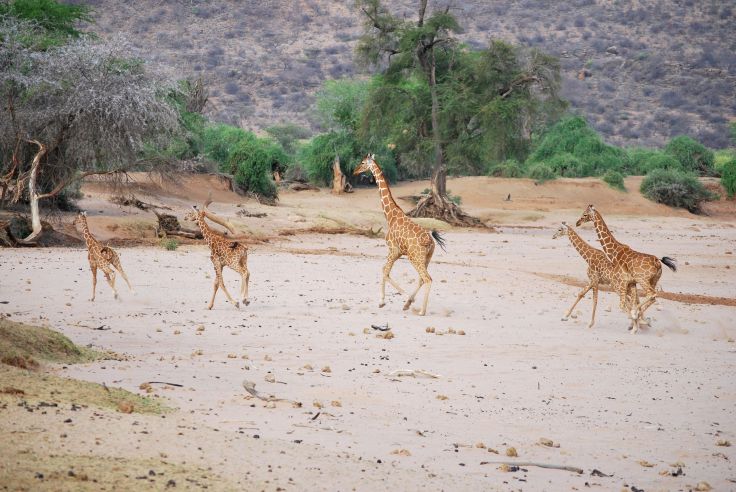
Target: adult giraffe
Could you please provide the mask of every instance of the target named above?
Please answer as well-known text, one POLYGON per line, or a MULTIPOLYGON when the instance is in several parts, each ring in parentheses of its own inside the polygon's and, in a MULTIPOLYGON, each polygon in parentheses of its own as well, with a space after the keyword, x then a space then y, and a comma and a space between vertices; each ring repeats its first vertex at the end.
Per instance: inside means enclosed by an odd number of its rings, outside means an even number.
MULTIPOLYGON (((576 223, 576 227, 586 222, 593 222, 599 241, 608 260, 616 266, 622 266, 644 290, 644 298, 638 306, 632 306, 631 319, 644 319, 643 314, 656 300, 657 294, 655 289, 662 273, 661 262, 673 271, 677 272, 677 264, 674 259, 666 256, 660 259, 652 255, 638 252, 626 245, 617 241, 608 228, 599 211, 591 204, 586 209, 576 223)), ((633 334, 637 331, 636 323, 633 328, 633 334)))
POLYGON ((379 308, 385 307, 385 284, 386 280, 403 295, 404 290, 389 276, 394 263, 405 254, 419 274, 419 281, 417 287, 404 304, 403 309, 408 310, 422 286, 426 284, 423 305, 418 315, 425 315, 432 281, 427 269, 435 248, 435 241, 444 249, 444 238, 436 231, 430 232, 413 222, 396 203, 391 194, 388 183, 379 166, 376 162, 374 154, 368 154, 354 171, 354 176, 368 171, 372 173, 378 186, 383 209, 388 225, 386 236, 386 241, 389 251, 386 263, 383 268, 383 274, 381 283, 379 308))

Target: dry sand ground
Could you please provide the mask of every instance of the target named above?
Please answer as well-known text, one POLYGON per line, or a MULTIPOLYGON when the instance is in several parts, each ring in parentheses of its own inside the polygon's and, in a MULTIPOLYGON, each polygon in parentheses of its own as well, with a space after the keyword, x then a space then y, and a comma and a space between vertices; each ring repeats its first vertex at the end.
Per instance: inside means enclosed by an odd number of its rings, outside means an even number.
MULTIPOLYGON (((434 279, 427 317, 400 310, 404 299, 387 286, 387 306, 377 309, 380 270, 385 256, 384 240, 344 235, 276 236, 280 230, 319 225, 378 226, 382 221, 375 189, 337 198, 322 192, 284 193, 279 208, 261 206, 221 191, 213 208, 232 217, 241 227, 273 239, 250 248, 251 304, 237 311, 220 294, 212 311, 204 309, 211 293, 212 271, 206 247, 188 244, 172 252, 153 247, 119 248, 123 264, 137 290, 135 297, 120 283, 122 301, 115 301, 101 278, 96 303, 89 303, 90 277, 84 249, 3 250, 0 254, 0 308, 15 320, 55 327, 76 342, 129 354, 131 359, 55 368, 54 373, 135 390, 146 380, 183 384, 183 388, 153 385, 178 411, 163 417, 59 409, 42 416, 10 404, 0 410, 0 435, 11 440, 13 452, 132 458, 196 467, 222 479, 209 488, 312 490, 441 490, 564 490, 599 489, 686 490, 705 480, 716 490, 736 489, 736 453, 717 441, 736 443, 736 363, 735 284, 736 224, 728 215, 697 217, 647 202, 636 193, 618 193, 593 180, 562 181, 537 187, 525 180, 452 179, 449 186, 472 212, 500 225, 497 233, 447 230, 448 252, 438 250, 429 269, 434 279), (666 292, 707 296, 694 303, 661 299, 651 311, 652 327, 632 336, 613 293, 601 293, 596 327, 589 329, 590 297, 579 303, 577 319, 560 320, 580 288, 568 284, 585 279, 585 267, 566 239, 550 239, 559 220, 575 221, 587 202, 597 203, 620 239, 639 250, 678 258, 681 270, 675 274, 665 269, 661 284, 666 292), (509 459, 582 467, 584 474, 530 467, 511 473, 484 463, 509 459), (287 402, 267 403, 247 396, 242 381, 254 381, 261 392, 304 403, 297 409, 287 402), (390 376, 393 371, 421 369, 439 375, 437 379, 390 376), (265 219, 235 219, 238 201, 250 211, 266 211, 265 219), (377 338, 371 325, 389 325, 394 339, 377 338), (540 438, 551 439, 559 448, 540 445, 540 438), (504 456, 509 447, 516 448, 518 459, 504 456), (590 476, 594 468, 612 477, 590 476)), ((99 187, 88 186, 82 206, 90 210, 93 231, 102 237, 145 231, 145 213, 110 207, 99 187), (133 225, 112 231, 114 222, 133 225)), ((184 182, 180 196, 137 195, 172 205, 180 216, 188 202, 203 199, 211 183, 184 182)), ((29 470, 13 471, 13 457, 0 459, 0 477, 21 485, 29 470)), ((395 280, 407 287, 416 277, 405 259, 395 265, 395 280)), ((427 183, 409 183, 396 188, 397 197, 420 191, 427 183)), ((236 276, 229 271, 225 279, 232 295, 239 291, 236 276)), ((592 243, 595 234, 586 226, 580 232, 592 243)), ((197 487, 197 482, 179 480, 179 486, 197 487)), ((166 481, 140 481, 162 488, 166 481)))

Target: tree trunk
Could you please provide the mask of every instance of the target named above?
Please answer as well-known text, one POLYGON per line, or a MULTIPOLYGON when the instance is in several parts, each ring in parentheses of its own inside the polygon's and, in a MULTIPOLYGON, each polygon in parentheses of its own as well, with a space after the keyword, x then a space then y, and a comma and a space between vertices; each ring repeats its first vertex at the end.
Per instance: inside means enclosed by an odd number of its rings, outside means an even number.
POLYGON ((337 154, 333 162, 333 179, 332 194, 341 194, 347 192, 352 192, 352 187, 348 181, 346 176, 342 172, 340 166, 340 160, 337 154))
POLYGON ((446 171, 444 163, 442 146, 440 138, 439 127, 439 104, 436 85, 436 65, 434 55, 434 50, 432 50, 432 59, 429 83, 432 102, 431 114, 432 130, 432 135, 434 147, 434 163, 431 180, 431 189, 434 200, 438 202, 441 197, 446 197, 446 171))
POLYGON ((32 162, 29 180, 29 195, 32 223, 32 231, 29 236, 19 242, 26 244, 34 243, 38 237, 42 232, 42 226, 40 216, 39 201, 41 197, 38 193, 36 187, 38 175, 40 168, 40 162, 47 149, 45 145, 35 140, 29 142, 37 145, 39 149, 32 162))

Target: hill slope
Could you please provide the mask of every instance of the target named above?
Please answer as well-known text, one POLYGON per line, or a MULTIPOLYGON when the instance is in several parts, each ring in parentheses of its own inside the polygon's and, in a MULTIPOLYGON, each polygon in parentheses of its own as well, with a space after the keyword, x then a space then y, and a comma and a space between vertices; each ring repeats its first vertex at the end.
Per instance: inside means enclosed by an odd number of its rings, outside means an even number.
MULTIPOLYGON (((730 2, 681 0, 636 1, 574 0, 569 2, 523 0, 506 1, 466 0, 453 10, 466 30, 460 37, 472 47, 486 46, 490 38, 500 38, 560 56, 564 74, 563 94, 570 100, 573 110, 584 114, 611 143, 631 145, 660 145, 673 135, 689 134, 716 148, 728 145, 728 121, 736 116, 736 8, 730 2)), ((324 80, 355 75, 359 69, 353 63, 353 47, 362 30, 361 20, 352 3, 317 0, 267 0, 249 3, 232 0, 180 0, 168 2, 150 0, 75 0, 94 6, 97 24, 91 28, 104 36, 121 32, 151 58, 176 70, 182 76, 202 75, 211 87, 211 117, 257 130, 280 122, 294 122, 318 129, 309 116, 314 94, 324 80)), ((413 19, 416 11, 415 1, 402 0, 391 3, 395 11, 413 19)), ((445 2, 429 2, 442 7, 445 2)))

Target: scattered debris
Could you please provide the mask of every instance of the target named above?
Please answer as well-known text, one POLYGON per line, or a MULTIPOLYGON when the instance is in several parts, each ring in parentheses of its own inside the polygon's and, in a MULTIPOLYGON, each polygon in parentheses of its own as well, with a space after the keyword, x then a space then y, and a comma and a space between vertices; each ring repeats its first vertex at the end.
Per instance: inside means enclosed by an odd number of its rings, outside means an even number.
POLYGON ((385 332, 376 334, 376 338, 387 339, 391 339, 395 338, 395 336, 392 331, 387 331, 385 332))
POLYGON ((521 467, 531 466, 550 469, 555 469, 573 472, 581 474, 585 471, 580 468, 569 466, 530 462, 514 462, 492 461, 482 461, 480 465, 493 464, 504 465, 512 470, 507 471, 516 471, 521 467), (516 470, 512 469, 516 467, 516 470))
POLYGON ((518 455, 517 450, 513 447, 509 447, 508 449, 507 447, 505 454, 509 457, 518 457, 518 455))
POLYGON ((133 413, 134 409, 134 408, 133 404, 127 401, 120 401, 117 406, 118 410, 122 413, 129 414, 133 413))
POLYGON ((613 477, 613 474, 606 474, 597 469, 593 469, 590 474, 591 476, 604 477, 613 477))
POLYGON ((403 449, 396 449, 390 452, 392 453, 390 454, 402 456, 407 456, 405 457, 411 456, 411 454, 409 450, 405 449, 401 448, 403 449))
POLYGON ((374 330, 378 330, 384 332, 389 331, 390 329, 388 325, 388 323, 387 322, 384 326, 372 325, 371 326, 374 330))
POLYGON ((539 444, 544 446, 551 447, 559 448, 561 446, 557 443, 555 443, 550 439, 543 437, 539 439, 539 444))
POLYGON ((730 441, 726 440, 719 440, 716 442, 716 446, 728 447, 732 446, 731 445, 730 441))
POLYGON ((278 398, 273 395, 264 395, 255 389, 256 384, 254 382, 247 380, 242 381, 242 385, 247 392, 252 396, 267 402, 277 402, 282 401, 291 403, 293 407, 298 408, 302 407, 302 403, 297 401, 282 398, 278 398))
POLYGON ((649 462, 646 460, 639 460, 637 463, 643 467, 645 467, 650 468, 655 466, 654 464, 649 462))
MULTIPOLYGON (((427 371, 420 369, 414 370, 396 370, 391 372, 386 375, 389 377, 407 377, 428 378, 437 379, 442 377, 440 375, 431 373, 427 371)), ((375 369, 374 372, 378 372, 375 369)))

